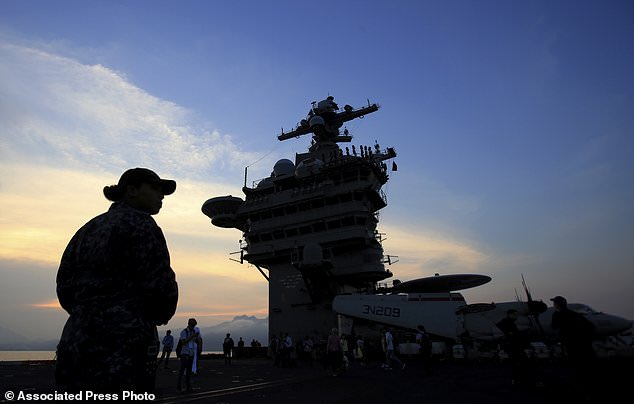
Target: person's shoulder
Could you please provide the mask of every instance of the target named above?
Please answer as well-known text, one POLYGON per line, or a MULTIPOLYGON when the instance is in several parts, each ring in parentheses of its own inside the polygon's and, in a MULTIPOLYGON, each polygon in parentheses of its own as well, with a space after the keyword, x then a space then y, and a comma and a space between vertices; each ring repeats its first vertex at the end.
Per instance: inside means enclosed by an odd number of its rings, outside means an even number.
POLYGON ((122 202, 113 203, 106 214, 110 216, 111 220, 119 221, 124 223, 128 222, 129 223, 144 225, 154 227, 158 227, 157 223, 151 215, 146 212, 136 209, 122 202))
POLYGON ((76 235, 82 234, 87 232, 106 221, 108 217, 108 212, 104 212, 104 213, 98 215, 94 217, 88 221, 82 226, 77 230, 76 235))

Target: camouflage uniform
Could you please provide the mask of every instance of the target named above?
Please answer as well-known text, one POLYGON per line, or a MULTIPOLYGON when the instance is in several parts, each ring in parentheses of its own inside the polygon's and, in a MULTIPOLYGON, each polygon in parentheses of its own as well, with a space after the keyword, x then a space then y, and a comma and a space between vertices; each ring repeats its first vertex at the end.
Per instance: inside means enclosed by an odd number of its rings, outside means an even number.
POLYGON ((150 391, 155 387, 156 359, 159 341, 156 326, 167 323, 176 311, 178 291, 165 239, 161 230, 149 214, 131 207, 124 202, 114 202, 107 212, 91 220, 76 233, 65 250, 57 276, 57 294, 61 305, 70 315, 63 330, 57 352, 56 381, 59 386, 68 390, 119 391, 125 390, 150 391))

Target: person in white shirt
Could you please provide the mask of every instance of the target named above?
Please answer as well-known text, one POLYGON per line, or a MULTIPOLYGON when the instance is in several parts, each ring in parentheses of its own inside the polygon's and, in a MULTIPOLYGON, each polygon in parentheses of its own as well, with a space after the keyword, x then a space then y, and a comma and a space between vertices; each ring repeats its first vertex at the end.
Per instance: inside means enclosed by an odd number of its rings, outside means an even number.
POLYGON ((182 385, 181 382, 183 373, 185 373, 185 379, 186 387, 188 392, 192 392, 191 383, 192 365, 195 352, 196 352, 195 340, 199 337, 199 333, 195 332, 197 321, 193 318, 189 318, 187 328, 183 329, 180 334, 180 339, 182 347, 180 354, 181 364, 178 372, 177 385, 177 389, 180 393, 182 385))
POLYGON ((197 364, 199 348, 199 344, 201 344, 200 329, 196 326, 194 329, 194 333, 198 334, 198 338, 194 338, 194 354, 192 362, 192 372, 195 376, 197 373, 197 364))
POLYGON ((405 368, 405 364, 395 355, 394 350, 394 343, 392 334, 391 329, 387 329, 385 336, 387 352, 387 360, 390 365, 394 362, 397 363, 400 368, 403 369, 405 368))

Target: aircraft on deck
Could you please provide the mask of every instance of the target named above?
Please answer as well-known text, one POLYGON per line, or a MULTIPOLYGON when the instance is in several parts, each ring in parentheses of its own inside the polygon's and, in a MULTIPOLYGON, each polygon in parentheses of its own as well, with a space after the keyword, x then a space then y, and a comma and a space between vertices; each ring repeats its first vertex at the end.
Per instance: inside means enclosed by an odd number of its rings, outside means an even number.
MULTIPOLYGON (((463 296, 458 291, 482 285, 491 281, 491 277, 474 274, 458 274, 429 277, 398 283, 381 293, 372 295, 354 294, 337 295, 333 302, 333 310, 346 317, 364 320, 409 330, 416 330, 419 325, 423 325, 428 333, 436 337, 458 341, 464 336, 479 340, 492 341, 500 339, 504 334, 495 324, 505 317, 508 310, 516 310, 519 316, 516 322, 518 329, 537 339, 546 340, 554 340, 557 334, 550 326, 554 309, 542 302, 533 300, 525 283, 523 283, 528 299, 524 301, 467 304, 463 296)), ((596 311, 587 305, 576 303, 569 303, 568 308, 585 316, 595 327, 595 337, 601 338, 618 334, 632 328, 632 321, 616 316, 596 311)))

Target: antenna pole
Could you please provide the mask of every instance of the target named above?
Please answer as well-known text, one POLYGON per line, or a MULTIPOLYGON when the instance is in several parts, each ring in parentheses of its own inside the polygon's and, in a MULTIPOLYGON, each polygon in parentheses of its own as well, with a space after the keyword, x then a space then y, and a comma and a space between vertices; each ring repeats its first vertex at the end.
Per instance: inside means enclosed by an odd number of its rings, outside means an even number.
POLYGON ((246 187, 247 183, 247 176, 248 166, 245 167, 244 182, 244 187, 246 187))

